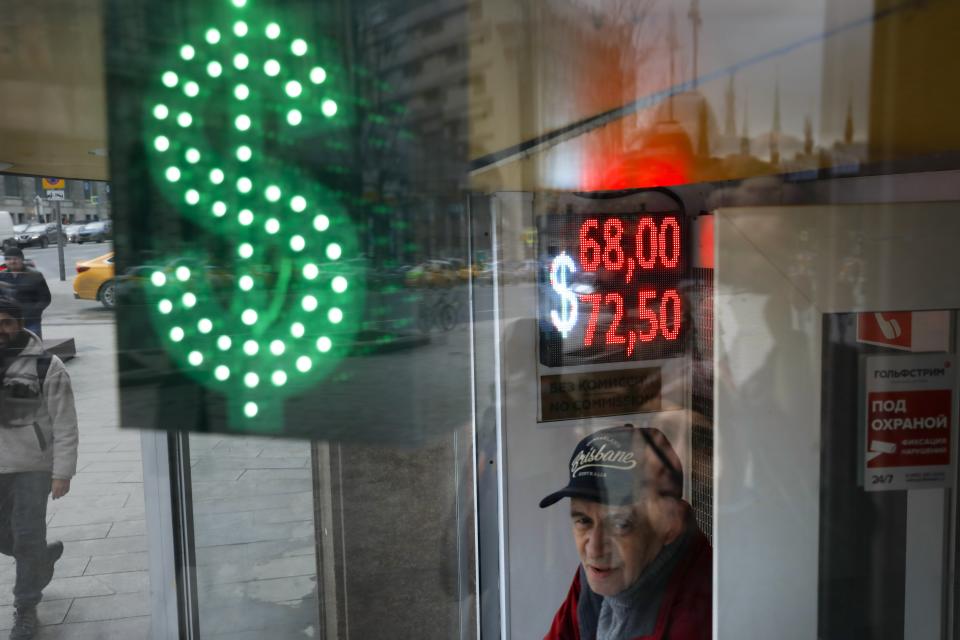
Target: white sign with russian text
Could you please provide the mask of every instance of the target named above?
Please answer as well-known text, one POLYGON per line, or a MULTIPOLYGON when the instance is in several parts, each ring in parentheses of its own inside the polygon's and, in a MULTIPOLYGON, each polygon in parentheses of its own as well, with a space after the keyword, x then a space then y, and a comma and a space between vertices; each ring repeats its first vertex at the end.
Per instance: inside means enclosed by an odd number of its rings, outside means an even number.
POLYGON ((950 487, 952 483, 957 420, 955 358, 949 354, 927 354, 923 355, 870 357, 866 359, 865 409, 864 488, 868 491, 950 487))

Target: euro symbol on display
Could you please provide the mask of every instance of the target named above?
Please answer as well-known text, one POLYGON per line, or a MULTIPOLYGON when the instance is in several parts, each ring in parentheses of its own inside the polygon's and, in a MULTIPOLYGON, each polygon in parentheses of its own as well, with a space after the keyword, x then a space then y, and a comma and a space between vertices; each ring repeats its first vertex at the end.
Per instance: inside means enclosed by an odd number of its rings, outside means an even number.
POLYGON ((576 272, 576 266, 572 258, 563 252, 553 260, 550 271, 550 284, 560 297, 560 308, 559 312, 555 309, 551 309, 551 320, 563 338, 567 337, 577 322, 578 301, 576 295, 568 288, 569 276, 576 272))

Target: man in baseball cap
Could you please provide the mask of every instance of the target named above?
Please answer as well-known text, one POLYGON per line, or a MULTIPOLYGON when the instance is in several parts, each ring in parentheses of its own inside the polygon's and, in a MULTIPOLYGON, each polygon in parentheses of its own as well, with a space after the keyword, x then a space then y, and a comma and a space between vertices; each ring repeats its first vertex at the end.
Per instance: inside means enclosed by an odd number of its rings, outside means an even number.
POLYGON ((697 525, 690 506, 682 499, 683 475, 680 461, 664 434, 655 429, 627 425, 598 431, 579 442, 570 460, 568 485, 541 500, 541 509, 569 497, 574 539, 581 562, 565 601, 557 612, 545 640, 709 640, 712 630, 712 552, 708 541, 697 525))

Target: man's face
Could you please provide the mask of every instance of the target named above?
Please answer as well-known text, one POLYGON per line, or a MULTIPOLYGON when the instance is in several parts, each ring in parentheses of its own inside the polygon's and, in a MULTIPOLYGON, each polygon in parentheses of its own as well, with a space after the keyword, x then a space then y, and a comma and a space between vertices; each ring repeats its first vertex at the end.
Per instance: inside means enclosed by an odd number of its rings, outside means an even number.
POLYGON ((22 322, 5 313, 0 313, 0 348, 6 348, 22 329, 22 322))
POLYGON ((18 256, 5 256, 4 260, 7 266, 8 270, 13 271, 22 271, 24 267, 24 262, 22 257, 18 256))
POLYGON ((600 596, 613 596, 623 591, 635 582, 664 545, 664 537, 656 533, 647 515, 647 510, 641 502, 627 506, 615 507, 572 497, 570 503, 573 533, 580 560, 584 568, 590 588, 600 596))

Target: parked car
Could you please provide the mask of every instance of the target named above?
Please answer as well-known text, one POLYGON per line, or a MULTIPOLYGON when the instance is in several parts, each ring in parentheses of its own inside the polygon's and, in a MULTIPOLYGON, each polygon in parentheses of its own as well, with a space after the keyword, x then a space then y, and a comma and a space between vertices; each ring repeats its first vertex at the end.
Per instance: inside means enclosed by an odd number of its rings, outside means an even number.
POLYGON ((79 232, 77 242, 81 244, 92 241, 101 242, 109 238, 112 227, 111 221, 96 221, 85 224, 79 232))
POLYGON ((429 260, 406 271, 404 278, 408 287, 446 287, 453 286, 458 279, 457 268, 448 260, 435 259, 429 260))
POLYGON ((30 225, 16 236, 17 245, 21 248, 31 246, 36 246, 43 248, 58 242, 59 236, 56 223, 40 223, 30 225))
POLYGON ((95 300, 101 302, 107 309, 113 309, 116 303, 114 253, 111 252, 89 260, 76 262, 77 275, 74 279, 73 288, 76 299, 95 300))
POLYGON ((67 242, 77 242, 78 240, 80 230, 86 225, 82 224, 70 224, 63 227, 67 242))
POLYGON ((15 236, 15 227, 12 215, 6 211, 0 211, 0 243, 4 250, 8 248, 17 246, 15 236))

